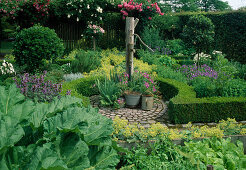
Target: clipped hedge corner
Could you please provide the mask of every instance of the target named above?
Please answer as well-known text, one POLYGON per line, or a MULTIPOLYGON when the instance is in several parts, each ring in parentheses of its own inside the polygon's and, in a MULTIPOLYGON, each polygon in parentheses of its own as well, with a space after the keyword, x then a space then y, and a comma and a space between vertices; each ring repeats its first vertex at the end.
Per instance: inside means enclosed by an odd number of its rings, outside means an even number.
POLYGON ((220 120, 229 118, 234 118, 238 121, 242 120, 246 120, 246 97, 222 97, 200 98, 196 98, 195 92, 193 88, 184 83, 169 79, 158 78, 160 86, 160 90, 162 93, 165 100, 170 100, 168 108, 168 112, 169 118, 173 123, 180 124, 191 122, 203 122, 201 123, 217 122, 220 120))

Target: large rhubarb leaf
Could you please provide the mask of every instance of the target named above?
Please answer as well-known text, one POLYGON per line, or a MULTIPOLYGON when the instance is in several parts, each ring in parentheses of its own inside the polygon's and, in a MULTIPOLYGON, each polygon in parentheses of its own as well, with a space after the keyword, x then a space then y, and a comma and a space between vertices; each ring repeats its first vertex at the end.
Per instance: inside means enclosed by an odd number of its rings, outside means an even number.
POLYGON ((25 97, 20 92, 19 94, 19 89, 13 84, 9 87, 8 91, 4 86, 0 86, 0 116, 1 114, 1 113, 6 115, 12 107, 19 103, 24 101, 25 97))
POLYGON ((33 102, 29 100, 25 101, 25 99, 24 95, 20 94, 19 89, 14 85, 12 85, 8 88, 10 89, 5 89, 4 87, 0 86, 0 119, 2 119, 3 120, 5 116, 12 117, 13 121, 20 123, 24 120, 28 120, 30 115, 32 112, 34 108, 34 104, 33 102))
POLYGON ((69 96, 65 96, 59 99, 57 98, 52 102, 48 104, 42 103, 36 105, 34 112, 31 117, 30 120, 30 121, 35 128, 41 127, 40 126, 46 118, 56 114, 58 112, 60 112, 64 110, 69 107, 77 105, 81 105, 82 102, 81 99, 69 96))
POLYGON ((31 169, 35 170, 44 169, 54 169, 58 170, 63 169, 68 169, 65 163, 61 160, 59 158, 56 153, 52 150, 52 144, 50 143, 46 143, 41 147, 37 147, 37 149, 33 152, 33 156, 31 158, 31 163, 25 167, 27 168, 25 169, 31 169))
POLYGON ((99 149, 97 147, 93 146, 94 147, 90 147, 89 157, 91 161, 91 169, 98 169, 96 170, 103 169, 114 169, 114 168, 117 164, 119 161, 118 155, 116 151, 110 146, 105 146, 99 149))
POLYGON ((0 120, 0 155, 4 148, 12 147, 16 143, 24 136, 24 132, 23 128, 14 121, 14 124, 11 118, 9 118, 5 120, 6 121, 0 120))

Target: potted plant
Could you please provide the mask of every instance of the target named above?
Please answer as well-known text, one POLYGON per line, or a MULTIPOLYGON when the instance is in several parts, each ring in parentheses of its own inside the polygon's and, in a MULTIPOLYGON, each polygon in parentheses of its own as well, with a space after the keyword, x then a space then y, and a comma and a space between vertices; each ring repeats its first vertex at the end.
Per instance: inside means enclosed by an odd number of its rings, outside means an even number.
POLYGON ((158 88, 158 87, 151 76, 150 75, 146 73, 142 73, 143 78, 142 79, 142 83, 140 89, 141 94, 142 92, 142 99, 141 108, 144 110, 151 110, 153 108, 154 98, 154 93, 156 93, 158 88))
POLYGON ((141 96, 140 90, 141 82, 141 75, 137 72, 135 72, 132 76, 131 81, 128 81, 129 77, 130 76, 126 73, 120 78, 120 82, 123 93, 124 93, 126 105, 131 108, 133 108, 137 106, 139 104, 141 96))

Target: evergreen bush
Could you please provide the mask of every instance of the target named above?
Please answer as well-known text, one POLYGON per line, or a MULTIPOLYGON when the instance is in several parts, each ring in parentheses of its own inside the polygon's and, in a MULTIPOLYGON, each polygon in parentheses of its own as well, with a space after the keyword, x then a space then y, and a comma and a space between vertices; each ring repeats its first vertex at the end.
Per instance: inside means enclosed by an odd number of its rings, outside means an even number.
POLYGON ((61 40, 57 35, 54 30, 39 25, 35 25, 35 26, 23 30, 17 34, 14 44, 13 53, 15 57, 16 61, 16 63, 20 66, 24 66, 24 69, 29 72, 33 72, 37 69, 44 65, 42 61, 43 59, 50 60, 54 60, 58 57, 62 57, 60 56, 63 55, 64 48, 63 44, 61 40))

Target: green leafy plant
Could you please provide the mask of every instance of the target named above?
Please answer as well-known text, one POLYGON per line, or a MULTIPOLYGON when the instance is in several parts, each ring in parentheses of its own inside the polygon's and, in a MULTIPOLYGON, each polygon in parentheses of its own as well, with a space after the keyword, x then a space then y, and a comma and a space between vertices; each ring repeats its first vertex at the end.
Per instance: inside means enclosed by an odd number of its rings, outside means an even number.
POLYGON ((25 100, 25 98, 13 84, 8 90, 0 86, 0 130, 1 134, 0 143, 0 165, 1 169, 76 169, 107 169, 114 168, 119 161, 117 153, 112 146, 111 135, 113 130, 112 125, 112 120, 108 119, 102 115, 98 114, 97 110, 90 107, 88 108, 81 107, 81 99, 67 96, 55 100, 49 104, 42 103, 36 104, 29 100, 25 100))
POLYGON ((192 86, 193 86, 196 93, 196 97, 200 98, 205 97, 219 96, 218 91, 218 89, 215 82, 210 78, 208 77, 199 77, 195 78, 195 79, 191 81, 192 86))
POLYGON ((23 29, 22 31, 17 34, 14 44, 13 53, 15 57, 16 61, 16 63, 20 66, 25 66, 25 70, 29 72, 33 72, 36 70, 34 69, 39 69, 43 64, 42 60, 44 59, 49 60, 54 60, 62 55, 64 50, 63 44, 61 40, 57 35, 54 30, 52 30, 46 27, 43 27, 39 25, 36 25, 32 27, 27 29, 23 29))
POLYGON ((224 139, 210 138, 212 139, 205 139, 201 141, 196 142, 190 141, 192 142, 185 142, 185 147, 182 148, 183 152, 180 153, 185 156, 187 158, 203 167, 206 167, 206 165, 213 165, 215 169, 229 169, 231 170, 242 169, 246 168, 246 155, 244 155, 243 143, 239 141, 237 141, 236 145, 232 143, 230 138, 224 139))
POLYGON ((92 70, 94 70, 99 67, 101 63, 100 54, 99 52, 91 51, 87 51, 81 50, 76 53, 75 60, 74 59, 71 63, 71 68, 73 73, 77 73, 78 72, 82 73, 85 72, 89 73, 92 70))
POLYGON ((222 96, 229 97, 246 97, 246 81, 241 79, 233 79, 231 80, 226 82, 223 87, 222 90, 222 96))
POLYGON ((161 47, 164 46, 164 42, 161 38, 160 36, 159 29, 151 27, 145 26, 141 35, 142 39, 149 47, 153 49, 157 47, 161 47))
POLYGON ((99 91, 100 95, 100 102, 102 106, 112 106, 116 108, 119 108, 119 103, 117 101, 121 94, 121 90, 118 84, 113 81, 110 80, 106 78, 105 79, 101 81, 99 80, 96 81, 96 85, 99 91))
POLYGON ((173 65, 177 64, 176 60, 175 59, 170 57, 171 56, 163 55, 159 58, 159 63, 169 67, 173 66, 173 65))

